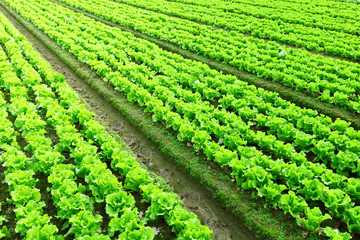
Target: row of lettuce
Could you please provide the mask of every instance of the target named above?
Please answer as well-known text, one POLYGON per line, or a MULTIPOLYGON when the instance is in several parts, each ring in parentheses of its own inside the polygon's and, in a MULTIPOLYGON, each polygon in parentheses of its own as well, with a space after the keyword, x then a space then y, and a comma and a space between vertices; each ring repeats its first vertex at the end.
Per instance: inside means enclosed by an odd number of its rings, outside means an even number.
MULTIPOLYGON (((278 1, 272 0, 268 1, 264 0, 253 2, 249 0, 223 0, 224 2, 241 3, 251 4, 257 6, 266 6, 270 8, 275 8, 293 10, 297 9, 302 12, 317 14, 329 15, 335 17, 341 17, 345 18, 350 17, 348 18, 358 17, 355 15, 346 15, 346 13, 357 11, 360 9, 359 5, 355 5, 350 3, 343 3, 335 1, 321 0, 315 2, 308 0, 284 0, 278 1)), ((181 0, 190 2, 193 0, 181 0)), ((348 1, 350 2, 350 0, 344 0, 345 2, 348 1)), ((210 0, 213 2, 218 0, 210 0)))
POLYGON ((350 3, 359 4, 360 2, 358 0, 335 0, 333 1, 340 2, 350 3))
MULTIPOLYGON (((275 154, 286 159, 290 158, 295 162, 302 163, 311 157, 308 153, 317 155, 315 160, 321 161, 335 169, 342 175, 357 174, 360 136, 347 122, 338 119, 334 122, 329 118, 309 109, 302 109, 290 103, 279 98, 276 94, 249 86, 239 81, 235 77, 222 75, 215 71, 209 70, 208 76, 195 80, 192 75, 200 76, 203 65, 199 65, 198 69, 192 67, 191 71, 183 68, 194 62, 178 58, 178 56, 162 51, 163 55, 156 56, 160 49, 152 49, 155 45, 139 40, 128 35, 128 40, 119 30, 117 35, 110 27, 102 38, 99 33, 106 30, 102 27, 96 29, 95 22, 88 24, 87 32, 79 32, 71 39, 79 43, 77 51, 79 56, 97 70, 100 76, 105 77, 108 81, 121 76, 134 79, 137 83, 142 84, 160 100, 173 104, 180 115, 192 121, 197 119, 199 125, 222 140, 227 147, 236 151, 236 146, 244 145, 235 133, 230 130, 235 128, 242 129, 240 135, 252 144, 257 144, 263 149, 269 151, 275 151, 275 154), (194 116, 199 109, 209 112, 208 116, 194 116), (102 41, 107 41, 109 36, 115 35, 117 36, 105 47, 102 41), (217 98, 218 104, 217 108, 208 103, 217 98), (114 68, 120 69, 122 75, 118 73, 110 74, 114 68), (148 68, 141 66, 131 61, 134 59, 148 68), (177 98, 182 98, 184 103, 174 102, 177 98), (96 58, 104 61, 107 65, 100 61, 93 62, 96 58), (208 123, 206 117, 215 119, 208 123), (284 143, 272 144, 279 140, 284 143), (104 50, 96 55, 96 50, 104 50), (252 128, 246 124, 254 125, 256 129, 252 128), (121 51, 115 50, 121 46, 121 51), (169 80, 172 77, 179 80, 169 80), (219 125, 228 125, 223 128, 219 125), (122 61, 127 64, 120 65, 122 61), (135 76, 140 71, 141 75, 135 76), (161 66, 157 65, 161 62, 161 66)), ((68 24, 69 31, 61 29, 56 29, 56 39, 65 36, 75 29, 68 24)), ((131 93, 129 99, 136 97, 140 93, 131 93)), ((187 132, 182 132, 182 138, 192 139, 186 136, 187 132)), ((180 124, 177 119, 172 120, 179 128, 180 124)), ((58 20, 55 18, 51 18, 48 22, 58 20)), ((159 118, 163 115, 156 115, 154 119, 159 118)), ((71 43, 64 45, 69 48, 71 43)), ((142 99, 143 106, 146 99, 142 99)))
POLYGON ((202 225, 196 215, 185 208, 175 193, 167 192, 157 185, 146 170, 142 168, 133 156, 122 150, 120 144, 112 138, 99 123, 94 120, 93 114, 85 108, 75 93, 66 83, 64 77, 53 71, 48 63, 44 61, 25 38, 10 23, 5 17, 0 15, 0 36, 0 56, 1 116, 0 147, 3 152, 1 159, 6 168, 5 177, 10 193, 11 203, 15 205, 16 223, 16 231, 27 239, 62 239, 67 236, 79 239, 109 239, 115 235, 120 239, 154 239, 155 235, 154 230, 146 222, 164 219, 180 239, 212 239, 212 231, 202 225), (34 177, 36 173, 45 174, 50 185, 49 191, 57 211, 56 217, 44 213, 45 204, 39 190, 35 187, 38 180, 34 177), (94 202, 105 205, 106 214, 110 219, 107 233, 102 231, 102 216, 95 213, 94 202), (143 200, 150 203, 145 216, 141 217, 131 192, 140 192, 143 200), (59 142, 55 144, 46 134, 46 127, 53 127, 59 142), (109 161, 111 167, 125 182, 120 182, 103 160, 109 161), (51 218, 57 218, 64 222, 64 226, 57 226, 52 223, 51 218), (58 227, 62 227, 68 230, 66 235, 60 235, 58 227), (65 152, 69 153, 73 163, 66 162, 65 152), (24 147, 19 144, 20 139, 28 144, 24 147), (79 178, 84 179, 86 186, 78 182, 79 178), (81 132, 76 128, 77 124, 82 128, 81 132))
MULTIPOLYGON (((191 1, 191 2, 179 0, 170 2, 166 0, 157 1, 153 0, 148 2, 131 0, 116 0, 116 2, 124 3, 130 5, 194 21, 197 21, 243 34, 250 34, 255 37, 267 39, 304 48, 308 50, 327 53, 331 55, 351 58, 356 59, 360 59, 360 51, 358 45, 359 41, 358 37, 360 26, 358 20, 318 16, 311 14, 306 15, 302 12, 292 12, 288 10, 275 9, 271 8, 261 8, 246 4, 229 4, 220 0, 214 2, 204 1, 191 1)), ((91 1, 85 1, 90 4, 91 1)))
MULTIPOLYGON (((1 238, 10 237, 10 234, 7 227, 3 225, 7 220, 6 216, 0 216, 0 227, 1 225, 0 234, 0 240, 1 238)), ((0 212, 2 207, 0 204, 0 212)), ((2 111, 1 109, 0 111, 2 111)))
MULTIPOLYGON (((359 96, 360 84, 359 80, 360 66, 352 62, 337 60, 314 54, 302 49, 287 48, 276 42, 246 36, 237 32, 214 28, 210 26, 199 24, 192 21, 172 17, 162 14, 114 2, 109 0, 95 1, 87 1, 59 0, 63 2, 124 26, 147 34, 155 38, 170 42, 183 48, 216 60, 230 64, 238 69, 247 71, 267 80, 277 82, 297 90, 306 92, 322 101, 347 108, 356 113, 360 113, 360 103, 359 96)), ((343 47, 337 49, 343 52, 343 47)))
POLYGON ((162 50, 153 44, 137 38, 116 28, 112 28, 49 1, 35 1, 23 2, 7 1, 20 15, 32 22, 52 38, 63 48, 68 50, 82 62, 88 64, 106 81, 113 85, 115 89, 126 94, 129 101, 136 102, 152 115, 154 121, 161 121, 177 132, 179 140, 191 143, 195 150, 204 152, 208 158, 218 163, 224 168, 230 168, 235 181, 245 189, 253 190, 273 207, 281 209, 295 218, 298 224, 304 226, 311 232, 321 232, 320 224, 326 227, 324 234, 333 238, 347 239, 351 236, 326 226, 330 218, 343 222, 351 233, 357 234, 360 222, 357 216, 360 208, 354 205, 360 198, 358 190, 360 181, 356 178, 360 152, 359 145, 360 133, 349 126, 350 124, 339 119, 335 121, 312 110, 300 108, 279 98, 277 94, 250 86, 232 76, 223 75, 203 64, 185 59, 177 55, 162 50))
POLYGON ((315 2, 301 3, 282 1, 256 1, 242 0, 230 1, 233 3, 229 5, 229 1, 220 0, 204 1, 182 0, 167 0, 170 2, 175 2, 190 5, 211 8, 226 12, 242 15, 242 14, 269 20, 280 20, 280 23, 290 23, 327 30, 358 35, 359 33, 358 17, 356 13, 359 9, 341 8, 342 9, 322 6, 315 2))

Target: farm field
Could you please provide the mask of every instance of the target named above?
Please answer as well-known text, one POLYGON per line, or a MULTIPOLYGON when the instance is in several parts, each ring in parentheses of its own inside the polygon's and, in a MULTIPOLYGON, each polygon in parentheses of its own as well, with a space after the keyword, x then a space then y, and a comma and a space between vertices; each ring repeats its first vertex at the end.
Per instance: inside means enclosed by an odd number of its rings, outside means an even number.
POLYGON ((337 240, 360 239, 360 44, 359 5, 356 1, 308 0, 251 1, 242 0, 0 0, 0 239, 170 239, 330 239, 337 240))

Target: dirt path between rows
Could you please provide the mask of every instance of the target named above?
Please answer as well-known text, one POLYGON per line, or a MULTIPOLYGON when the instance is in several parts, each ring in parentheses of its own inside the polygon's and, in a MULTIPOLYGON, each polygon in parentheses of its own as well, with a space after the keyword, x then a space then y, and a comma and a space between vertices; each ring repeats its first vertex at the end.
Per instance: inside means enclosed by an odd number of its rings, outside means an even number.
POLYGON ((154 43, 164 50, 179 54, 185 58, 201 62, 206 64, 210 67, 223 73, 233 75, 244 81, 261 88, 278 93, 280 97, 296 104, 301 107, 313 109, 334 119, 340 118, 352 123, 351 126, 358 130, 360 129, 360 114, 340 106, 336 106, 325 102, 312 96, 310 93, 296 90, 295 88, 288 87, 280 83, 260 78, 255 75, 248 72, 242 71, 231 65, 223 62, 218 61, 195 52, 183 49, 177 45, 160 39, 155 38, 149 35, 102 18, 90 13, 55 0, 49 0, 55 3, 61 5, 74 11, 83 14, 88 17, 92 18, 107 25, 132 33, 136 37, 141 38, 154 43))
MULTIPOLYGON (((211 24, 201 21, 194 20, 179 16, 144 7, 135 5, 136 4, 129 3, 119 2, 115 0, 110 0, 115 3, 119 4, 133 7, 139 9, 165 15, 169 17, 193 22, 202 25, 209 26, 216 30, 222 30, 228 32, 235 31, 236 33, 236 30, 228 29, 226 27, 218 26, 214 24, 211 24)), ((276 42, 288 48, 297 49, 303 49, 303 47, 294 45, 288 43, 282 42, 279 40, 272 40, 266 37, 261 37, 253 35, 250 33, 245 33, 239 32, 239 34, 241 34, 247 37, 251 37, 259 39, 261 39, 267 42, 271 41, 272 42, 276 42)), ((307 51, 313 54, 319 55, 323 56, 327 58, 336 59, 357 63, 359 63, 360 61, 356 59, 348 58, 339 56, 335 56, 325 52, 318 52, 310 50, 307 49, 307 51)), ((229 13, 239 15, 246 15, 252 17, 254 17, 254 16, 249 15, 245 14, 241 14, 234 12, 227 12, 229 13)), ((57 0, 51 0, 54 2, 59 3, 63 3, 57 0)), ((312 28, 319 29, 318 27, 310 27, 312 28)), ((262 17, 255 17, 256 18, 263 19, 262 17)), ((310 26, 307 26, 303 25, 303 26, 308 27, 310 26)), ((273 20, 269 19, 267 19, 271 21, 273 20)), ((332 31, 336 31, 334 30, 329 30, 332 31)), ((180 3, 182 2, 178 2, 176 3, 180 3)), ((191 6, 195 6, 197 5, 193 5, 191 6)), ((289 24, 293 24, 295 23, 291 23, 289 24)))
POLYGON ((196 213, 202 222, 214 230, 217 239, 244 239, 248 240, 255 239, 255 233, 247 229, 242 222, 237 219, 232 213, 225 211, 221 204, 212 197, 210 193, 199 183, 190 176, 184 172, 182 168, 174 164, 172 160, 158 149, 157 146, 135 127, 95 90, 80 77, 53 52, 48 48, 19 22, 7 12, 4 8, 0 7, 0 10, 25 37, 32 43, 34 47, 41 55, 45 59, 50 63, 53 69, 65 76, 68 84, 76 91, 88 108, 94 112, 98 121, 107 126, 109 131, 117 134, 122 138, 135 154, 139 160, 160 176, 164 178, 167 183, 174 188, 174 190, 182 199, 189 209, 196 213))

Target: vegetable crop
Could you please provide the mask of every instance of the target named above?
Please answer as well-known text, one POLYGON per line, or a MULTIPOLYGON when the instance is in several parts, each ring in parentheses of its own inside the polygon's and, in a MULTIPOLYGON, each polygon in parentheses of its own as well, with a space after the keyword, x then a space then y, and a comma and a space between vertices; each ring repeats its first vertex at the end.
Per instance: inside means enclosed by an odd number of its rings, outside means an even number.
MULTIPOLYGON (((0 99, 1 107, 1 140, 0 145, 3 152, 1 156, 2 163, 6 167, 5 180, 9 186, 10 202, 15 205, 16 223, 15 231, 27 239, 63 239, 68 237, 82 239, 109 239, 116 234, 119 239, 154 239, 155 234, 152 228, 147 225, 148 221, 156 221, 162 217, 178 236, 191 239, 212 239, 212 231, 201 224, 196 215, 187 210, 174 193, 164 191, 161 186, 157 185, 146 170, 142 168, 133 156, 122 150, 120 144, 94 119, 94 115, 86 109, 75 93, 67 84, 64 77, 53 71, 49 64, 43 60, 22 35, 1 15, 0 83, 1 89, 0 99), (45 175, 50 186, 47 190, 51 195, 56 211, 56 217, 45 214, 43 209, 48 207, 42 199, 43 197, 36 185, 38 181, 36 176, 41 173, 45 175), (141 219, 132 194, 137 191, 149 205, 145 215, 141 219), (107 232, 102 231, 102 216, 95 213, 94 203, 103 205, 110 220, 107 232), (114 175, 100 157, 103 154, 112 167, 125 180, 114 175), (56 144, 46 135, 49 128, 53 128, 59 142, 56 144), (63 224, 60 229, 52 223, 51 218, 61 219, 63 224), (66 234, 62 235, 58 231, 66 229, 66 234), (76 127, 77 123, 83 128, 81 132, 76 127), (79 183, 78 179, 83 179, 85 184, 79 183), (72 159, 72 163, 67 162, 72 159)), ((1 238, 10 235, 3 226, 1 238)))
MULTIPOLYGON (((299 23, 288 15, 276 14, 275 8, 267 7, 265 17, 257 7, 265 5, 264 0, 251 4, 246 0, 235 0, 234 7, 227 7, 226 0, 196 1, 188 0, 160 1, 104 0, 59 0, 65 6, 46 0, 3 0, 14 10, 83 64, 89 66, 101 79, 149 114, 154 122, 159 122, 176 134, 177 139, 220 167, 239 188, 251 192, 254 198, 261 198, 267 206, 282 211, 312 236, 320 235, 332 239, 349 239, 360 235, 360 132, 342 119, 333 119, 312 109, 304 108, 281 98, 279 94, 250 85, 236 77, 211 69, 205 64, 181 57, 119 28, 109 26, 68 8, 72 6, 112 22, 228 64, 268 80, 278 82, 299 91, 305 91, 320 100, 350 110, 354 114, 360 113, 359 63, 339 60, 308 52, 310 50, 359 60, 356 15, 351 21, 355 24, 341 24, 345 17, 339 17, 334 9, 342 10, 341 5, 322 2, 314 8, 300 8, 304 18, 299 23), (296 45, 306 49, 286 48, 278 42, 296 45), (317 16, 322 14, 329 21, 322 25, 317 16), (323 8, 333 9, 324 13, 323 8), (193 22, 200 21, 209 25, 193 22)), ((39 172, 48 176, 49 190, 57 210, 57 216, 68 230, 67 236, 82 238, 91 237, 105 239, 116 236, 122 239, 153 239, 155 233, 146 223, 164 219, 179 239, 211 239, 213 233, 199 222, 195 214, 188 212, 174 193, 165 192, 136 161, 134 157, 121 150, 119 145, 93 117, 60 75, 52 71, 50 66, 40 58, 27 41, 2 17, 1 40, 3 51, 2 95, 11 96, 2 104, 5 114, 0 146, 5 151, 4 156, 19 151, 23 161, 14 158, 14 164, 5 164, 11 172, 18 163, 21 171, 29 171, 29 177, 39 172), (102 217, 94 213, 94 204, 102 204, 110 221, 106 235, 101 229, 102 217), (133 192, 138 192, 149 205, 145 217, 140 219, 133 192), (59 139, 55 145, 46 136, 45 127, 52 127, 59 139), (28 144, 25 148, 18 146, 14 133, 28 144), (125 180, 121 181, 108 169, 108 165, 125 180), (66 153, 73 162, 64 164, 66 153), (29 161, 25 161, 27 152, 32 152, 29 161)), ((46 225, 46 235, 61 239, 57 229, 41 209, 41 200, 31 179, 25 178, 25 182, 38 205, 39 231, 46 225)), ((285 12, 303 4, 304 0, 284 1, 274 3, 285 12)), ((25 203, 15 196, 13 204, 19 207, 16 202, 25 203)), ((22 233, 24 237, 28 228, 21 225, 22 233)))

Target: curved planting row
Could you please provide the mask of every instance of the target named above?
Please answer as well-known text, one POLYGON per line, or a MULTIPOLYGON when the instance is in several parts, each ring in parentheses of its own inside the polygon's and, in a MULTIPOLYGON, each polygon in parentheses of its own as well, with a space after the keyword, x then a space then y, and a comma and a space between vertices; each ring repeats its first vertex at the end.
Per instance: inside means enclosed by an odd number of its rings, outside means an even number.
MULTIPOLYGON (((40 190, 34 187, 37 181, 34 177, 34 171, 29 167, 27 167, 29 160, 21 150, 14 137, 9 142, 8 139, 1 139, 2 150, 6 152, 2 154, 1 160, 7 168, 5 175, 6 181, 9 186, 9 189, 11 198, 10 202, 15 205, 16 218, 17 222, 15 231, 19 233, 24 237, 34 237, 39 236, 50 237, 47 239, 55 239, 55 235, 58 230, 56 226, 50 223, 50 218, 47 214, 43 214, 44 203, 41 199, 40 190)), ((6 114, 1 115, 1 123, 7 127, 7 131, 11 131, 15 132, 11 122, 6 118, 6 114)), ((12 237, 8 234, 2 234, 2 237, 12 237)))
MULTIPOLYGON (((70 228, 64 237, 73 236, 79 239, 109 239, 116 234, 121 239, 153 239, 155 235, 154 230, 146 225, 149 220, 156 221, 163 217, 179 238, 202 239, 211 239, 213 233, 206 227, 201 225, 195 214, 188 212, 174 193, 165 192, 158 186, 154 184, 147 171, 140 167, 135 158, 120 150, 120 146, 105 130, 97 131, 94 137, 101 140, 101 148, 105 156, 112 160, 111 165, 125 179, 124 186, 100 159, 98 152, 98 146, 93 144, 95 140, 89 140, 88 132, 98 130, 102 126, 93 120, 93 115, 81 104, 76 95, 65 82, 64 78, 53 71, 49 65, 40 58, 23 36, 18 33, 4 17, 0 15, 2 24, 0 28, 1 34, 1 44, 5 47, 10 63, 3 51, 1 83, 4 92, 10 96, 11 103, 8 110, 15 119, 14 123, 22 137, 28 144, 24 149, 32 155, 31 160, 22 165, 23 170, 34 171, 29 177, 38 171, 48 176, 48 181, 51 185, 51 195, 57 210, 57 218, 64 220, 64 229, 70 228), (141 218, 131 192, 141 192, 145 201, 149 202, 150 206, 146 212, 146 216, 141 218), (102 216, 95 215, 94 202, 104 205, 107 215, 111 219, 108 228, 107 235, 103 234, 102 223, 102 216), (59 143, 54 146, 51 140, 45 136, 46 132, 44 128, 49 125, 54 128, 59 139, 59 143), (74 113, 75 108, 81 117, 82 123, 87 130, 79 133, 75 126, 80 120, 75 120, 74 113), (64 152, 69 152, 75 164, 65 163, 64 152), (86 186, 77 183, 77 178, 85 178, 86 186), (68 110, 66 103, 71 104, 72 110, 68 110), (33 97, 36 104, 29 102, 33 97), (45 121, 40 115, 44 114, 45 121)), ((49 224, 49 215, 41 216, 44 204, 39 200, 40 195, 33 185, 21 188, 30 193, 15 191, 23 196, 18 200, 18 195, 12 195, 14 201, 20 201, 24 205, 32 196, 38 203, 37 209, 34 204, 28 207, 27 211, 36 210, 39 216, 31 215, 31 219, 34 223, 18 221, 18 230, 22 235, 35 234, 42 239, 63 238, 57 235, 58 229, 53 225, 49 224), (39 221, 39 228, 35 223, 39 221)), ((1 148, 5 150, 4 157, 6 166, 15 166, 16 161, 21 159, 17 158, 12 162, 7 163, 9 154, 19 154, 16 145, 5 141, 1 148)), ((18 211, 19 218, 28 212, 18 211)), ((7 131, 7 138, 12 139, 7 131)))
MULTIPOLYGON (((9 187, 11 199, 11 203, 15 205, 16 220, 17 220, 15 231, 28 238, 39 236, 47 237, 49 239, 55 239, 58 231, 57 227, 50 223, 50 218, 47 214, 43 214, 44 203, 41 199, 40 190, 35 187, 37 180, 34 176, 37 169, 36 164, 31 164, 30 160, 21 149, 16 139, 17 132, 14 129, 15 126, 20 126, 27 127, 27 136, 37 133, 36 124, 24 126, 18 123, 26 117, 24 113, 27 110, 26 99, 23 95, 24 89, 19 87, 20 80, 16 76, 11 66, 7 61, 7 57, 1 47, 0 52, 1 72, 0 70, 1 90, 11 92, 13 96, 11 105, 7 107, 7 104, 1 91, 1 124, 2 128, 1 135, 2 135, 0 144, 1 148, 4 152, 1 156, 1 160, 6 168, 5 176, 5 180, 9 187), (9 119, 9 113, 16 115, 14 125, 9 119), (24 101, 23 105, 17 104, 19 100, 24 101)), ((29 111, 35 111, 34 105, 29 111)))
MULTIPOLYGON (((347 12, 357 11, 360 9, 357 5, 350 3, 351 0, 348 1, 348 3, 340 3, 335 1, 331 1, 323 0, 315 2, 307 0, 282 0, 278 1, 272 0, 268 1, 264 0, 253 2, 249 0, 220 0, 223 2, 227 2, 247 4, 258 6, 283 9, 304 11, 309 13, 329 15, 336 17, 346 17, 346 14, 340 15, 347 12)), ((185 1, 192 4, 192 0, 168 0, 171 1, 185 1)), ((209 3, 215 2, 219 0, 210 0, 209 3)))
POLYGON ((357 0, 332 0, 336 2, 348 3, 359 4, 359 1, 357 0))
MULTIPOLYGON (((306 156, 305 151, 296 151, 294 145, 278 140, 282 133, 267 134, 259 129, 254 129, 251 122, 253 106, 259 103, 260 110, 271 115, 258 115, 267 118, 282 119, 295 129, 293 121, 299 126, 298 138, 319 146, 313 151, 327 152, 328 148, 320 150, 322 145, 331 143, 326 133, 322 135, 322 131, 328 131, 338 136, 343 136, 354 144, 359 138, 358 132, 349 127, 348 123, 340 120, 334 122, 323 116, 318 116, 316 112, 299 108, 279 98, 274 94, 247 85, 230 76, 225 76, 211 70, 204 65, 184 59, 178 56, 162 51, 154 45, 135 38, 118 30, 99 23, 54 4, 32 1, 31 8, 25 8, 20 4, 10 4, 23 16, 32 22, 60 44, 63 48, 67 49, 81 61, 88 64, 117 89, 128 96, 129 101, 135 101, 152 113, 154 121, 163 121, 177 132, 180 140, 192 143, 195 149, 203 151, 207 156, 225 168, 229 167, 237 183, 246 189, 257 190, 258 195, 264 197, 272 206, 280 208, 297 219, 297 222, 313 232, 319 231, 321 223, 331 217, 322 211, 328 212, 336 219, 343 219, 349 231, 356 233, 358 224, 356 214, 358 207, 353 207, 359 198, 356 189, 359 183, 356 178, 346 177, 346 173, 340 171, 337 175, 324 164, 312 163, 306 156), (224 109, 230 107, 225 105, 227 99, 221 100, 224 107, 216 104, 213 100, 222 97, 223 92, 233 90, 238 100, 243 102, 244 108, 235 113, 224 109), (304 116, 298 124, 295 116, 282 114, 281 107, 292 109, 293 114, 304 116), (265 155, 260 149, 266 152, 272 151, 285 160, 273 160, 271 154, 265 155), (240 97, 244 94, 250 95, 252 89, 254 98, 248 103, 240 97), (325 208, 309 207, 318 201, 323 202, 325 208), (175 74, 182 71, 182 78, 170 78, 167 74, 175 74), (261 103, 256 94, 262 95, 266 102, 261 103), (190 72, 199 79, 190 78, 190 72), (155 65, 159 58, 164 60, 155 65), (312 128, 313 123, 317 126, 312 128)), ((336 234, 335 230, 327 227, 325 232, 328 236, 336 234)), ((357 150, 348 148, 347 152, 358 158, 357 150)), ((344 233, 344 239, 350 236, 344 233)), ((314 160, 323 161, 328 158, 314 160)), ((264 121, 258 120, 259 124, 264 121)))
MULTIPOLYGON (((290 9, 296 9, 297 7, 301 10, 312 13, 329 14, 339 14, 345 13, 349 11, 358 11, 360 8, 355 4, 350 3, 353 0, 343 0, 349 2, 342 2, 322 0, 314 2, 307 0, 286 0, 276 1, 272 0, 268 2, 263 0, 255 2, 250 2, 253 4, 257 3, 262 6, 267 2, 270 8, 272 6, 276 7, 290 9), (342 9, 345 12, 341 12, 342 9)), ((249 3, 249 0, 221 0, 225 2, 230 1, 234 3, 249 3)), ((181 0, 183 1, 187 1, 191 2, 193 0, 181 0)), ((218 1, 216 0, 210 0, 213 1, 218 1)), ((339 16, 334 15, 337 17, 339 16)))
MULTIPOLYGON (((130 5, 194 21, 199 21, 214 26, 219 27, 260 38, 268 39, 279 42, 305 48, 305 49, 317 52, 324 52, 331 55, 345 57, 355 59, 359 59, 360 55, 360 50, 358 46, 359 40, 358 35, 352 35, 352 33, 358 33, 360 26, 358 20, 331 18, 326 18, 322 15, 317 18, 311 13, 308 17, 302 13, 292 12, 285 10, 261 8, 249 5, 232 5, 219 1, 208 7, 209 2, 204 0, 202 1, 193 2, 189 5, 185 4, 180 1, 170 2, 165 0, 157 1, 154 0, 149 2, 129 0, 113 0, 113 1, 130 5)), ((82 6, 85 4, 89 7, 96 5, 96 1, 84 1, 84 3, 67 0, 60 0, 66 2, 72 2, 72 5, 82 6)), ((114 6, 119 7, 119 5, 107 1, 106 5, 110 7, 114 6)))
POLYGON ((255 74, 260 77, 283 84, 300 91, 305 91, 323 101, 348 108, 355 112, 360 113, 359 91, 360 87, 359 77, 360 65, 346 61, 336 60, 318 55, 312 54, 305 50, 286 48, 275 42, 261 40, 234 32, 228 32, 224 30, 216 30, 209 26, 200 25, 190 21, 174 18, 164 15, 120 4, 112 7, 107 7, 112 1, 104 0, 93 5, 87 5, 86 1, 61 0, 77 7, 78 6, 104 18, 160 39, 168 41, 184 48, 232 65, 238 68, 255 74))
POLYGON ((185 0, 166 0, 169 2, 173 2, 186 4, 187 8, 190 5, 202 7, 212 8, 216 9, 219 13, 225 12, 262 18, 269 20, 281 20, 282 23, 290 23, 303 25, 308 27, 312 27, 326 30, 330 30, 352 34, 359 35, 359 17, 357 13, 358 10, 353 10, 348 8, 340 9, 334 9, 327 7, 320 6, 316 3, 311 2, 305 3, 293 3, 282 1, 262 1, 236 0, 229 4, 229 2, 222 0, 201 1, 185 0))
MULTIPOLYGON (((255 139, 251 140, 251 136, 256 132, 261 135, 261 127, 270 129, 272 134, 267 134, 286 143, 287 147, 298 150, 301 155, 292 157, 299 163, 306 161, 306 152, 311 150, 313 154, 318 154, 317 160, 333 162, 332 166, 344 175, 357 173, 357 167, 356 160, 359 155, 358 143, 360 139, 360 135, 344 121, 338 119, 334 122, 329 118, 322 115, 317 115, 316 111, 300 108, 278 98, 276 94, 252 87, 240 82, 234 77, 221 75, 214 70, 212 76, 201 78, 198 83, 188 74, 183 64, 179 64, 179 58, 176 63, 170 59, 171 55, 167 58, 158 56, 152 59, 159 49, 149 49, 154 45, 150 44, 148 49, 144 45, 140 48, 136 42, 132 42, 133 38, 128 39, 121 35, 116 35, 117 38, 105 46, 102 42, 115 33, 108 31, 109 36, 99 34, 102 28, 87 24, 80 27, 92 26, 85 32, 73 32, 73 37, 68 39, 76 41, 83 51, 83 58, 89 57, 85 60, 90 61, 92 57, 90 54, 102 49, 97 58, 103 60, 110 66, 99 65, 103 62, 98 62, 92 65, 102 76, 114 68, 119 68, 125 77, 131 78, 137 71, 130 72, 130 66, 120 65, 115 61, 124 62, 130 65, 132 70, 137 70, 142 73, 134 80, 144 84, 163 101, 169 101, 171 96, 183 98, 185 102, 181 107, 190 112, 185 115, 192 121, 194 117, 190 118, 191 109, 196 112, 197 108, 190 103, 195 102, 199 107, 212 112, 209 116, 226 125, 230 126, 238 121, 245 122, 255 121, 254 125, 258 127, 255 131, 248 127, 244 126, 249 132, 245 135, 248 141, 259 144, 255 139), (351 155, 353 160, 346 164, 342 162, 341 166, 337 166, 345 152, 351 155), (156 62, 161 62, 163 68, 164 62, 168 64, 165 71, 157 68, 156 62), (213 103, 214 98, 218 98, 219 107, 215 108, 207 102, 213 103), (148 69, 133 63, 132 58, 150 68, 148 69), (183 78, 177 82, 166 77, 183 78), (152 71, 156 71, 157 77, 152 76, 152 71), (321 144, 327 146, 326 150, 321 148, 321 144), (351 162, 356 165, 345 167, 351 162), (225 121, 218 116, 224 115, 225 121), (111 62, 107 60, 113 58, 111 62), (177 70, 179 74, 173 72, 177 70), (117 50, 120 47, 122 51, 117 50), (149 78, 148 82, 144 81, 149 78)), ((192 74, 199 75, 204 68, 189 68, 192 74)), ((57 29, 57 38, 70 33, 62 29, 57 29)), ((217 138, 225 138, 228 143, 230 137, 221 135, 217 138)), ((236 140, 236 135, 231 135, 232 141, 236 140)), ((263 146, 268 145, 263 138, 263 146)), ((286 158, 291 158, 289 151, 286 158)), ((279 151, 277 154, 286 156, 279 151)), ((57 21, 53 17, 50 21, 57 21)), ((118 76, 108 75, 112 78, 118 76)), ((215 129, 220 127, 211 126, 215 129)))
MULTIPOLYGON (((9 238, 11 236, 6 226, 3 226, 4 222, 7 221, 7 217, 5 216, 0 216, 0 228, 1 226, 0 233, 0 239, 3 238, 7 237, 9 238)), ((1 204, 0 206, 0 211, 1 209, 1 204)))
MULTIPOLYGON (((0 92, 0 149, 4 149, 5 145, 15 141, 14 131, 12 127, 12 123, 7 119, 8 115, 7 111, 6 102, 4 98, 4 96, 2 92, 0 92)), ((4 222, 8 221, 8 219, 6 215, 0 215, 0 239, 2 238, 9 237, 11 236, 6 226, 4 226, 4 222)), ((0 53, 0 62, 4 60, 6 56, 0 53)), ((5 167, 5 162, 1 160, 3 152, 1 152, 0 155, 1 164, 5 167)), ((1 77, 3 67, 0 64, 0 75, 1 77)), ((4 209, 1 203, 0 206, 0 212, 4 209)), ((30 171, 28 175, 32 177, 30 171)), ((23 171, 19 170, 19 172, 23 173, 23 171)), ((3 176, 4 176, 5 179, 5 173, 3 176)), ((3 192, 0 193, 4 194, 3 192)))

